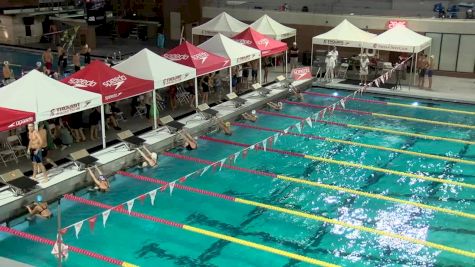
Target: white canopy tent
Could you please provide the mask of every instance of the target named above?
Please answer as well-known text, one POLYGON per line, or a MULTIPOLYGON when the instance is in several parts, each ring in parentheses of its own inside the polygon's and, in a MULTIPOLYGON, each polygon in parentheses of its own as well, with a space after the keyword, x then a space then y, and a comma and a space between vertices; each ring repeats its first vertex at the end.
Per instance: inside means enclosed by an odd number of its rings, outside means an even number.
MULTIPOLYGON (((13 109, 34 112, 36 115, 36 122, 44 121, 78 112, 96 107, 101 106, 101 116, 103 128, 102 133, 103 146, 105 147, 104 112, 104 107, 102 104, 102 95, 73 87, 48 77, 39 71, 33 70, 16 81, 4 87, 0 88, 0 106, 13 109)), ((86 80, 83 82, 90 82, 86 80)))
MULTIPOLYGON (((421 52, 427 48, 431 47, 432 39, 429 37, 425 36, 413 31, 405 26, 399 25, 388 30, 374 38, 364 43, 363 47, 366 48, 381 50, 416 54, 415 58, 412 56, 411 69, 411 73, 415 79, 413 68, 415 72, 414 63, 414 59, 417 63, 417 53, 421 52)), ((429 56, 431 53, 429 51, 429 56)))
POLYGON ((196 27, 192 28, 192 43, 193 43, 193 35, 213 36, 220 33, 228 37, 231 37, 245 30, 249 25, 242 22, 236 19, 225 12, 221 12, 218 16, 203 24, 196 27))
POLYGON ((314 53, 313 45, 323 45, 345 47, 362 48, 366 42, 376 37, 376 35, 362 30, 354 25, 345 18, 341 23, 334 28, 327 32, 316 36, 312 38, 311 62, 311 66, 313 66, 313 51, 314 53))
POLYGON ((286 39, 292 37, 296 37, 296 29, 288 27, 276 21, 266 14, 257 20, 250 25, 253 29, 260 33, 268 36, 274 39, 279 40, 286 39))
MULTIPOLYGON (((196 77, 196 69, 182 65, 166 59, 145 48, 136 54, 116 65, 113 68, 118 70, 126 74, 139 78, 149 80, 153 80, 155 89, 164 88, 171 85, 177 84, 196 77)), ((154 127, 157 128, 156 90, 153 90, 153 107, 154 127)))
POLYGON ((231 85, 232 74, 231 67, 238 65, 261 58, 261 52, 257 49, 252 48, 235 41, 221 34, 216 34, 216 35, 198 46, 200 48, 231 60, 231 64, 229 70, 230 88, 230 92, 232 92, 232 83, 231 85))

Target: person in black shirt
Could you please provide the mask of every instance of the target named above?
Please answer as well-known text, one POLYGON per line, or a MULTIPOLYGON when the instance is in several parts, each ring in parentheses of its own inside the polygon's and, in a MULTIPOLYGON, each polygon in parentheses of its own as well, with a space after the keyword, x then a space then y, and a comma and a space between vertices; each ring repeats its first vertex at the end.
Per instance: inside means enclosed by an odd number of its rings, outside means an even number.
POLYGON ((290 68, 292 69, 297 68, 298 62, 299 48, 298 50, 297 44, 298 43, 294 42, 292 47, 290 49, 290 68))
POLYGON ((85 65, 86 65, 90 64, 91 60, 91 48, 89 48, 87 44, 86 44, 84 48, 84 61, 85 65))

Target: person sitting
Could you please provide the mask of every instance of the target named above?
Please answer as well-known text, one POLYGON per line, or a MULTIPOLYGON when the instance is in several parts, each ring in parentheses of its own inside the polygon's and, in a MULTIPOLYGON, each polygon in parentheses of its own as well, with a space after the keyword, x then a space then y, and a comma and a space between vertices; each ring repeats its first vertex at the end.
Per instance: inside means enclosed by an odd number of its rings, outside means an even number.
POLYGON ((94 190, 98 190, 102 192, 106 192, 109 191, 110 187, 110 185, 106 178, 103 174, 101 170, 96 166, 95 166, 87 168, 87 170, 92 178, 96 186, 95 185, 94 190), (97 171, 98 175, 97 177, 93 170, 94 169, 97 171))
POLYGON ((144 159, 145 160, 142 164, 142 167, 146 167, 148 166, 152 167, 156 167, 158 162, 158 154, 154 152, 149 151, 145 146, 143 146, 141 147, 135 148, 144 159))
POLYGON ((43 199, 41 195, 37 195, 36 201, 29 205, 25 206, 30 214, 33 216, 38 216, 44 219, 49 219, 53 216, 51 212, 48 208, 48 206, 47 202, 43 202, 43 199))
POLYGON ((278 102, 277 104, 273 102, 269 102, 267 103, 266 103, 269 107, 277 111, 281 111, 283 108, 283 104, 282 102, 278 102))
POLYGON ((232 135, 231 124, 229 121, 225 122, 221 119, 217 119, 217 124, 222 131, 223 131, 225 135, 231 136, 232 135))
POLYGON ((74 143, 73 136, 72 136, 70 131, 69 130, 66 122, 63 122, 59 121, 59 123, 55 125, 54 137, 53 141, 56 146, 57 147, 61 147, 61 151, 69 147, 74 143))
POLYGON ((187 132, 184 130, 182 130, 178 132, 182 138, 183 138, 184 142, 183 146, 188 150, 196 150, 198 147, 198 145, 194 138, 187 132))
MULTIPOLYGON (((106 119, 106 125, 110 125, 116 130, 121 130, 115 117, 115 113, 118 113, 112 110, 112 105, 110 104, 106 104, 105 107, 104 111, 106 119)), ((117 109, 119 108, 114 108, 115 111, 119 110, 117 109)), ((120 110, 119 111, 120 113, 120 110)))
POLYGON ((250 114, 246 112, 242 114, 242 117, 246 120, 248 120, 252 122, 256 122, 258 117, 257 118, 256 111, 254 110, 252 110, 251 114, 250 114))

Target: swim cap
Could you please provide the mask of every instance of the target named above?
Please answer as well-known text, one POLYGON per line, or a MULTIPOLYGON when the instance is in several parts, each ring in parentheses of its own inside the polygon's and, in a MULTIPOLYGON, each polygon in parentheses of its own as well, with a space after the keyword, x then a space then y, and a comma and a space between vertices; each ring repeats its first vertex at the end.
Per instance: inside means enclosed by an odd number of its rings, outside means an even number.
POLYGON ((251 114, 255 115, 256 114, 256 110, 252 110, 251 113, 251 114))
POLYGON ((229 121, 225 123, 226 128, 227 127, 230 127, 231 125, 231 123, 229 121))
POLYGON ((42 196, 41 195, 37 195, 36 200, 38 202, 42 202, 43 200, 42 196))
POLYGON ((153 152, 151 154, 151 158, 155 160, 159 157, 158 156, 157 153, 153 152))
POLYGON ((142 164, 143 169, 144 168, 148 166, 148 163, 144 161, 142 164))
POLYGON ((41 67, 42 63, 40 62, 36 62, 36 66, 39 67, 41 67))
POLYGON ((103 181, 107 180, 106 179, 104 175, 99 175, 99 180, 103 181))

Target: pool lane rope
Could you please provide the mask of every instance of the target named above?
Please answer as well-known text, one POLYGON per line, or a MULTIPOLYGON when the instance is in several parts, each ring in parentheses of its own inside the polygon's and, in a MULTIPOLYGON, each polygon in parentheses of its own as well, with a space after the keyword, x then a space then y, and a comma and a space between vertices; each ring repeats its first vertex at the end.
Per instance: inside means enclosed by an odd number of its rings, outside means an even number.
MULTIPOLYGON (((429 124, 447 126, 452 127, 456 127, 470 129, 475 129, 475 126, 471 125, 459 124, 455 123, 443 122, 439 121, 422 119, 410 117, 393 115, 364 111, 347 109, 335 107, 334 110, 349 113, 360 115, 364 115, 376 117, 393 119, 424 123, 429 124)), ((288 104, 306 107, 315 109, 319 109, 326 108, 326 106, 318 105, 309 103, 289 101, 290 100, 281 100, 281 102, 288 104)))
MULTIPOLYGON (((137 267, 139 266, 123 261, 119 260, 103 255, 87 250, 69 245, 68 246, 68 250, 83 255, 99 260, 112 264, 124 267, 137 267)), ((50 246, 54 246, 55 241, 51 240, 35 235, 4 226, 0 226, 0 232, 8 233, 9 234, 25 239, 50 246)))
POLYGON ((244 128, 253 129, 262 131, 275 132, 283 134, 281 135, 286 135, 302 137, 311 139, 331 142, 368 148, 387 151, 404 154, 415 156, 435 159, 460 163, 466 164, 475 165, 475 161, 461 159, 459 158, 449 157, 430 154, 418 152, 415 152, 404 150, 380 146, 361 143, 326 137, 322 137, 313 135, 290 132, 285 133, 283 130, 279 130, 270 128, 261 127, 243 123, 235 122, 232 125, 244 128))
POLYGON ((138 218, 143 219, 192 232, 238 244, 244 246, 286 257, 319 266, 330 267, 335 267, 340 266, 334 264, 308 257, 282 250, 260 244, 237 238, 211 231, 175 222, 149 215, 132 211, 128 212, 122 205, 114 207, 106 204, 71 195, 64 195, 65 199, 79 203, 104 209, 127 215, 138 218))
MULTIPOLYGON (((356 168, 363 169, 389 174, 416 179, 458 186, 465 188, 475 189, 475 184, 470 184, 447 179, 438 178, 422 175, 398 171, 387 169, 356 163, 315 156, 294 152, 269 148, 266 148, 265 151, 266 151, 303 158, 343 166, 356 168)), ((242 147, 247 147, 250 145, 231 141, 219 139, 211 137, 205 136, 200 136, 201 139, 219 143, 237 146, 242 147)), ((256 150, 264 150, 264 148, 256 144, 256 150)))
MULTIPOLYGON (((240 198, 238 198, 222 194, 205 190, 177 184, 175 188, 186 191, 217 198, 256 207, 279 212, 289 214, 300 217, 334 225, 337 225, 356 230, 367 232, 378 235, 394 238, 408 242, 417 244, 469 257, 475 258, 475 253, 427 241, 398 234, 363 226, 356 225, 338 220, 316 215, 300 211, 293 210, 240 198)), ((168 182, 153 178, 126 172, 122 172, 119 174, 139 180, 164 185, 168 182)))
MULTIPOLYGON (((321 120, 312 119, 312 122, 322 123, 335 126, 365 130, 367 131, 382 132, 397 135, 414 137, 423 139, 432 140, 445 141, 466 144, 475 145, 475 142, 467 140, 451 138, 434 136, 426 135, 394 130, 366 126, 350 124, 321 120)), ((302 121, 306 118, 297 116, 289 115, 270 111, 258 110, 258 113, 267 115, 272 116, 283 117, 296 120, 302 121)))
MULTIPOLYGON (((329 190, 337 191, 380 200, 403 204, 413 206, 424 209, 437 211, 443 213, 451 215, 463 217, 471 219, 475 219, 475 214, 472 214, 454 210, 425 204, 401 199, 373 193, 332 185, 297 178, 273 173, 254 170, 231 165, 223 164, 223 168, 225 168, 236 171, 254 174, 260 176, 274 178, 293 183, 297 183, 329 190)), ((162 156, 166 156, 183 160, 195 162, 208 165, 214 163, 211 161, 168 152, 164 152, 162 156)))
MULTIPOLYGON (((453 109, 439 108, 423 106, 406 104, 399 103, 387 101, 372 100, 359 98, 350 97, 347 101, 354 101, 359 102, 376 104, 390 106, 395 106, 407 108, 423 109, 427 110, 445 112, 450 113, 454 113, 468 115, 475 115, 475 112, 469 111, 457 110, 453 109)), ((342 96, 336 96, 329 94, 328 94, 313 92, 306 91, 301 93, 314 96, 319 96, 324 97, 340 99, 345 98, 342 96)))

